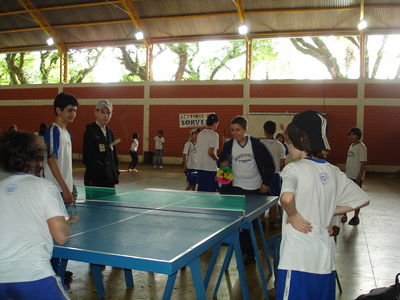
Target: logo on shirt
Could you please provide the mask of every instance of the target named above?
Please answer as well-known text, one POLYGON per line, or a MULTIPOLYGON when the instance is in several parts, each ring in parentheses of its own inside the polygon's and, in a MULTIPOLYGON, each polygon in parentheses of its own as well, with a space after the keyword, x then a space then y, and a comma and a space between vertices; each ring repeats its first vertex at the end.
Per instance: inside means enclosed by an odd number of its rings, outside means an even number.
POLYGON ((354 157, 355 155, 356 154, 352 151, 349 151, 348 153, 348 157, 354 157))
POLYGON ((17 185, 15 184, 11 184, 5 187, 5 192, 8 194, 12 194, 16 191, 17 187, 17 185))
POLYGON ((328 182, 329 178, 327 174, 326 173, 322 173, 318 176, 320 176, 321 183, 324 185, 326 185, 328 182))
POLYGON ((238 161, 242 163, 246 163, 250 161, 254 158, 254 155, 250 154, 252 153, 247 153, 245 154, 241 154, 235 157, 234 158, 235 161, 238 161))

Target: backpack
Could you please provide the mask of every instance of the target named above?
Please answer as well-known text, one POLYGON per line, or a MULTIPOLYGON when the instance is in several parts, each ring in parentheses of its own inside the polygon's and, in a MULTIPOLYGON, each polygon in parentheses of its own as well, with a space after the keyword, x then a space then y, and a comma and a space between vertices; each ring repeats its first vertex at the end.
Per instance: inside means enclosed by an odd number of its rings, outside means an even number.
POLYGON ((400 300, 400 285, 399 280, 400 274, 399 272, 396 276, 395 280, 395 284, 389 287, 377 288, 372 290, 367 294, 360 295, 359 297, 354 300, 400 300))

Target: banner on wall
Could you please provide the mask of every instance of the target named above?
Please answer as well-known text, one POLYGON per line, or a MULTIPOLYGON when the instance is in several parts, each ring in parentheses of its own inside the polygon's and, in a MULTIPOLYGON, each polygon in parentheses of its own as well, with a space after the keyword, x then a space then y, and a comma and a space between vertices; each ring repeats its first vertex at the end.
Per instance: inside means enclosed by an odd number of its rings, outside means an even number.
POLYGON ((206 121, 209 114, 214 113, 212 112, 208 112, 206 113, 189 113, 179 114, 179 127, 181 128, 202 127, 206 127, 206 121))

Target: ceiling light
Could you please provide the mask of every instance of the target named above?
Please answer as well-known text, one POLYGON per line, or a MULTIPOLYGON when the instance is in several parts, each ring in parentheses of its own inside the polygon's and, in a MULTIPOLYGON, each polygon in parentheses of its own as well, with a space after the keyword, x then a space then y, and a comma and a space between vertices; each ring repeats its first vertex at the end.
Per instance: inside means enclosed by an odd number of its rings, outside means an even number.
POLYGON ((53 37, 52 39, 51 37, 46 40, 46 41, 49 46, 52 46, 54 43, 53 37))
POLYGON ((244 35, 248 33, 248 27, 245 25, 243 24, 239 26, 238 29, 239 34, 244 35))
POLYGON ((136 32, 135 35, 136 39, 139 40, 143 40, 144 36, 143 32, 139 31, 140 32, 136 32))
POLYGON ((360 21, 358 25, 359 26, 357 26, 360 31, 366 28, 367 28, 368 25, 366 21, 364 19, 360 21))

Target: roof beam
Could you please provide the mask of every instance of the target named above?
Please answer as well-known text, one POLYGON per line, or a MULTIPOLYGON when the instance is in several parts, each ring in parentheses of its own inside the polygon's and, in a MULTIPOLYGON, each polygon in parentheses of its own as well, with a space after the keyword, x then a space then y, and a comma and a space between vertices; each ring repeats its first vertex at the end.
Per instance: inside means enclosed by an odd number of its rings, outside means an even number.
POLYGON ((125 9, 131 20, 135 28, 143 32, 144 37, 143 41, 147 48, 151 43, 149 40, 148 36, 145 32, 142 22, 133 4, 132 0, 120 0, 120 1, 122 5, 125 9))
POLYGON ((43 31, 49 36, 55 39, 57 48, 61 53, 63 53, 67 50, 63 42, 42 14, 31 1, 32 0, 17 0, 20 4, 38 24, 43 31))

